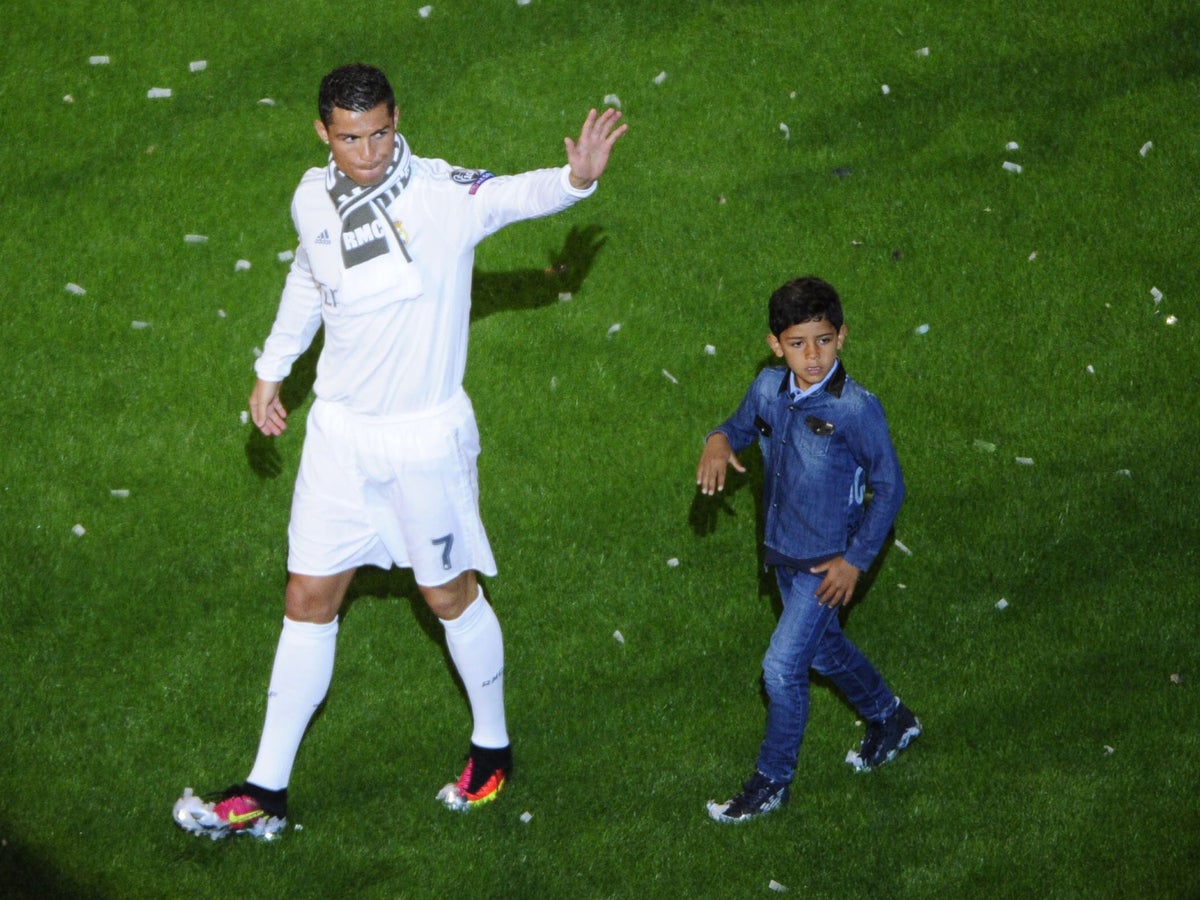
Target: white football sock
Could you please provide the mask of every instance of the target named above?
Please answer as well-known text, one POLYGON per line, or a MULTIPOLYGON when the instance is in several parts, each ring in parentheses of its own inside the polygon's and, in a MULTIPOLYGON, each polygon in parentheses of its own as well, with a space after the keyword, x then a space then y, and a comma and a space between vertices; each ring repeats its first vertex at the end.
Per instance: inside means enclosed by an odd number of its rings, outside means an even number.
POLYGON ((458 619, 441 621, 445 629, 448 650, 466 689, 473 716, 473 732, 471 741, 479 747, 498 748, 507 746, 509 742, 506 728, 503 685, 504 657, 502 631, 496 615, 480 589, 477 597, 458 619))
POLYGON ((298 749, 308 723, 326 695, 332 677, 339 620, 324 624, 300 622, 285 617, 275 657, 269 688, 266 714, 257 757, 247 781, 267 789, 278 790, 287 786, 298 749))

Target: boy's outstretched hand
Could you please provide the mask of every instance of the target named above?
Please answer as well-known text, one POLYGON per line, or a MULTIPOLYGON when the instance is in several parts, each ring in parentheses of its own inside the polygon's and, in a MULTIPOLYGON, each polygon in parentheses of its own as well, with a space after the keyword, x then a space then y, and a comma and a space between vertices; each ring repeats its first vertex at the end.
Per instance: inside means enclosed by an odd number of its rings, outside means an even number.
POLYGON ((841 555, 809 569, 814 574, 824 574, 824 578, 818 588, 816 594, 819 603, 824 606, 835 607, 849 603, 852 599, 857 582, 861 573, 859 569, 845 560, 841 555))
POLYGON ((570 180, 573 187, 580 190, 585 190, 598 180, 606 167, 613 145, 629 129, 627 124, 617 124, 623 115, 620 111, 610 108, 598 115, 595 109, 590 110, 577 141, 565 136, 564 140, 570 171, 570 180))
POLYGON ((746 469, 740 462, 733 451, 728 439, 723 433, 718 432, 711 435, 707 440, 697 467, 696 480, 701 492, 710 496, 724 488, 727 466, 731 466, 740 473, 745 473, 746 469))

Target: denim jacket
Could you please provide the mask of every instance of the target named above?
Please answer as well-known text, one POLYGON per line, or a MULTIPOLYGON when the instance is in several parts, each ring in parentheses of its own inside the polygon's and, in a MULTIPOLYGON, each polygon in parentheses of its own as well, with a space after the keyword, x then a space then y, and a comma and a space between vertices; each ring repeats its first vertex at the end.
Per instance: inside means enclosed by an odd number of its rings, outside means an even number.
POLYGON ((737 453, 758 439, 764 463, 765 541, 768 564, 779 557, 811 565, 838 555, 865 572, 883 547, 905 495, 903 477, 881 404, 875 396, 845 374, 841 361, 822 391, 793 403, 788 388, 787 367, 766 368, 754 381, 736 412, 715 430, 724 433, 737 453), (868 485, 872 493, 871 503, 863 505, 868 485))

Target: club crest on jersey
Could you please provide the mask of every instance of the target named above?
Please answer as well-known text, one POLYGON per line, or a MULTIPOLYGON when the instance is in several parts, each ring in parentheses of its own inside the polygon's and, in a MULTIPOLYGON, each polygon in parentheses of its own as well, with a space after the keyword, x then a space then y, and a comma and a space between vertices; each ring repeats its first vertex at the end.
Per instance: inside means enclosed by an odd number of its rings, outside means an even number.
POLYGON ((456 169, 451 172, 450 178, 454 183, 465 186, 470 185, 469 193, 473 195, 483 183, 494 177, 493 173, 484 170, 470 169, 456 169))

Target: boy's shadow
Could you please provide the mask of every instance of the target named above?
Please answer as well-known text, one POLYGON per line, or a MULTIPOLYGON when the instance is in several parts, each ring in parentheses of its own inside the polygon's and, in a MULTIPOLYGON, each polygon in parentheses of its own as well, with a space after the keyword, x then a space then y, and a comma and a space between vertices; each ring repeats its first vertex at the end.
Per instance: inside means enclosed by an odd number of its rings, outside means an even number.
MULTIPOLYGON (((473 270, 471 321, 476 322, 497 312, 532 309, 557 303, 561 294, 578 292, 607 241, 600 225, 572 226, 560 248, 549 253, 546 267, 495 273, 473 270)), ((323 328, 306 352, 297 359, 290 374, 281 387, 281 400, 288 411, 297 410, 308 398, 315 380, 317 363, 323 344, 323 328)), ((275 443, 252 426, 244 450, 251 471, 261 479, 274 479, 283 472, 283 462, 275 443)))

